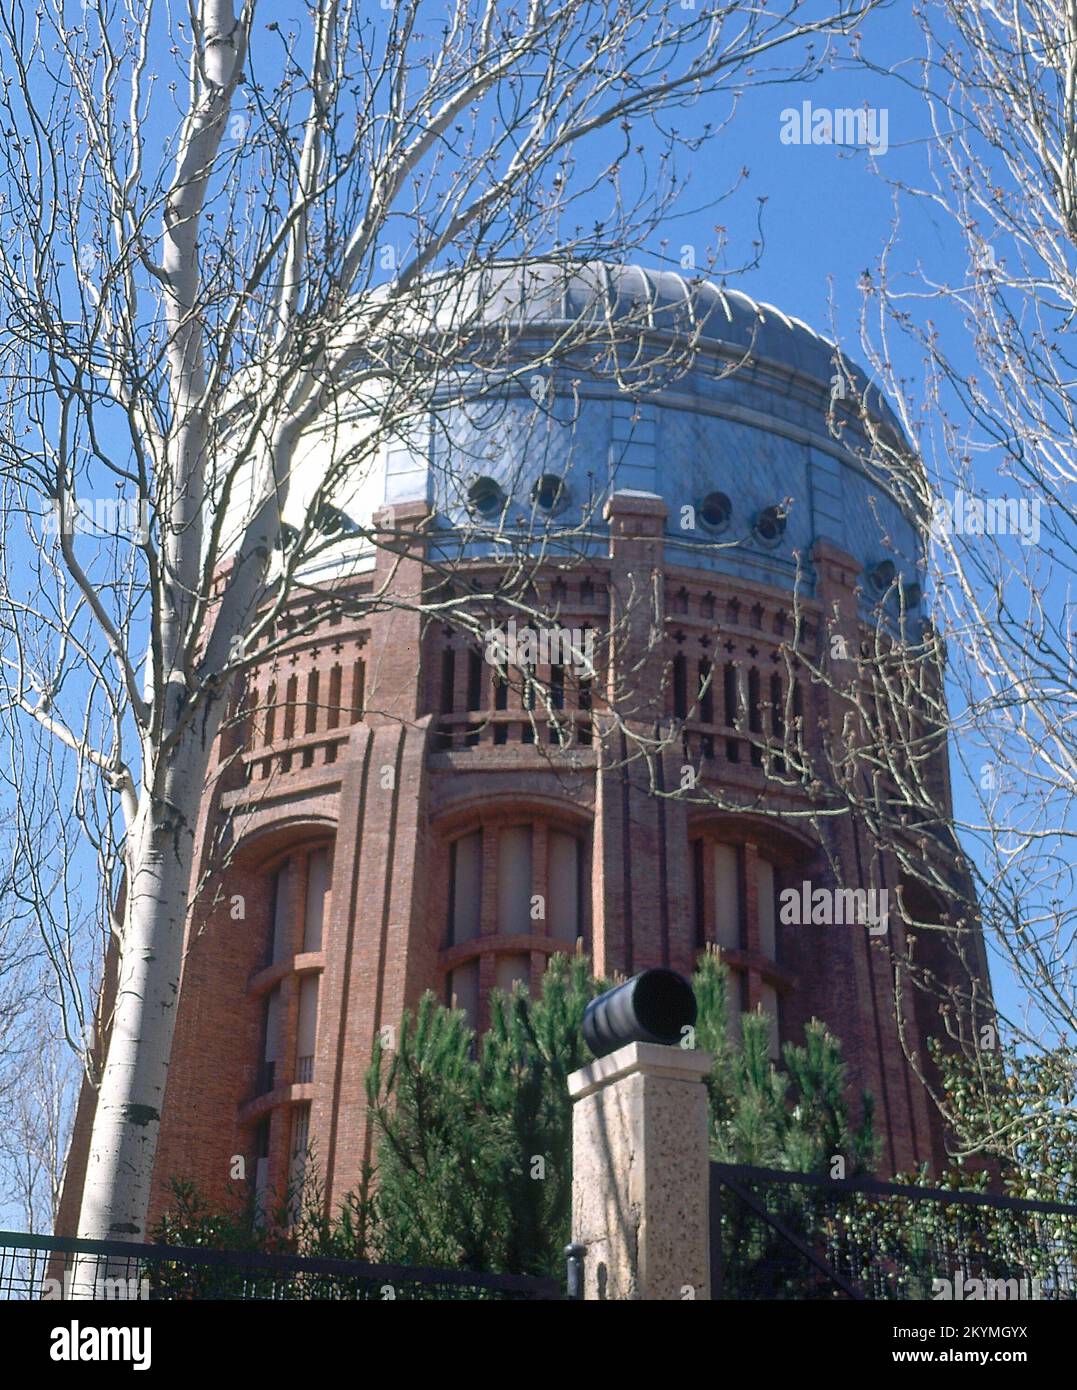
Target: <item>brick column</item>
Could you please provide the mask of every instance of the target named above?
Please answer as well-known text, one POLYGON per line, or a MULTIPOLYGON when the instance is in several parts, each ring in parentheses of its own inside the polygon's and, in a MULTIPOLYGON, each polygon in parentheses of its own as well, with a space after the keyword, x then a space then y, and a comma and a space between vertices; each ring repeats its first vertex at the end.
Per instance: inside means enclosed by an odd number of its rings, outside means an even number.
MULTIPOLYGON (((684 939, 688 915, 688 884, 684 835, 684 807, 651 791, 652 769, 640 746, 651 746, 665 721, 664 552, 665 503, 653 493, 620 492, 610 498, 603 513, 610 526, 610 646, 605 703, 616 709, 621 728, 607 715, 596 715, 598 758, 592 886, 594 960, 597 971, 632 973, 646 967, 667 966, 691 970, 692 954, 684 939)), ((655 751, 652 756, 653 774, 660 792, 676 775, 680 760, 655 751)))
POLYGON ((585 1246, 584 1297, 595 1301, 710 1299, 707 1094, 703 1083, 714 1061, 708 1053, 674 1047, 634 1042, 574 1073, 567 1079, 573 1107, 573 1240, 585 1246))

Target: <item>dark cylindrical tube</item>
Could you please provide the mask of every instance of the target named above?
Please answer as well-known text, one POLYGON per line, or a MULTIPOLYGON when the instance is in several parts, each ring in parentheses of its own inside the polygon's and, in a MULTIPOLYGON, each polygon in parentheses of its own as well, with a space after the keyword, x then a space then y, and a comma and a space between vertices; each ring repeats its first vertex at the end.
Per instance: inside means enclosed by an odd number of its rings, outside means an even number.
POLYGON ((582 1300, 584 1296, 583 1273, 583 1262, 586 1252, 586 1247, 579 1243, 571 1243, 565 1247, 566 1267, 567 1299, 574 1301, 582 1300))
POLYGON ((684 1028, 694 1024, 697 1016, 697 1005, 691 985, 679 973, 666 969, 650 969, 590 1001, 585 1011, 582 1028, 585 1040, 596 1057, 604 1056, 634 1040, 674 1046, 681 1042, 684 1028))

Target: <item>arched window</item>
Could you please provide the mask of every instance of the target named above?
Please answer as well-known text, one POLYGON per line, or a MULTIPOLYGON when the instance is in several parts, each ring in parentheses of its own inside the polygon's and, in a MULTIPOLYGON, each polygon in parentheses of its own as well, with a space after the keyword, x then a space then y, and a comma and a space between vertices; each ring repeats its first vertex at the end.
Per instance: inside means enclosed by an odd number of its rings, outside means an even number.
POLYGON ((331 895, 332 849, 323 845, 295 851, 272 871, 270 909, 264 965, 274 970, 262 999, 262 1045, 254 1088, 255 1096, 266 1095, 281 1086, 310 1084, 314 1079, 321 971, 320 962, 331 895))
POLYGON ((511 989, 517 983, 528 989, 554 951, 571 951, 585 934, 588 858, 584 836, 552 820, 502 821, 490 814, 481 828, 457 836, 448 846, 447 929, 445 939, 445 1000, 463 1010, 474 1028, 483 1026, 485 996, 491 988, 511 989))
POLYGON ((771 1054, 776 1060, 781 1051, 781 992, 786 980, 782 969, 777 904, 785 870, 763 845, 748 839, 720 838, 718 834, 702 833, 692 840, 692 893, 697 946, 717 945, 729 971, 728 1007, 730 1032, 740 1038, 740 1015, 744 1009, 760 1007, 771 1019, 771 1054))
POLYGON ((254 1108, 250 1134, 255 1202, 262 1209, 302 1183, 310 1134, 310 1091, 296 1089, 310 1086, 316 1079, 322 963, 332 892, 333 846, 318 843, 299 847, 267 871, 270 887, 262 968, 250 981, 254 1005, 260 1010, 259 1045, 249 1099, 254 1108))

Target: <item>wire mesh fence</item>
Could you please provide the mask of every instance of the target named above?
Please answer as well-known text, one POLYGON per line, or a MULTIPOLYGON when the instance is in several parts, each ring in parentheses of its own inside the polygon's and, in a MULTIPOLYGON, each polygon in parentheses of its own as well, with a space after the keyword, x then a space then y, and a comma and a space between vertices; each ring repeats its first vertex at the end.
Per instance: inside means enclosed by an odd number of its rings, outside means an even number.
POLYGON ((844 1180, 722 1164, 711 1164, 711 1240, 713 1297, 728 1299, 839 1299, 1072 1300, 1077 1298, 1077 1206, 858 1179, 844 1180))
POLYGON ((557 1279, 377 1264, 338 1259, 81 1240, 0 1232, 0 1300, 81 1299, 110 1300, 320 1300, 376 1301, 397 1300, 504 1301, 557 1300, 564 1296, 557 1279))

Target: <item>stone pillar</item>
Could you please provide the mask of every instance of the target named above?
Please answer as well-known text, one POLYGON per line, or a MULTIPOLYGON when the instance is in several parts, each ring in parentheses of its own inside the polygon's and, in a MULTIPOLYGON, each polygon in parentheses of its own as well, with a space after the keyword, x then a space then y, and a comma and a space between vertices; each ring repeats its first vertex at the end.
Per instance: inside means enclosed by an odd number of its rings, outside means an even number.
POLYGON ((573 1101, 573 1188, 572 1239, 585 1247, 584 1297, 595 1301, 710 1299, 707 1094, 703 1084, 714 1060, 709 1053, 637 1041, 573 1073, 567 1081, 573 1101))

